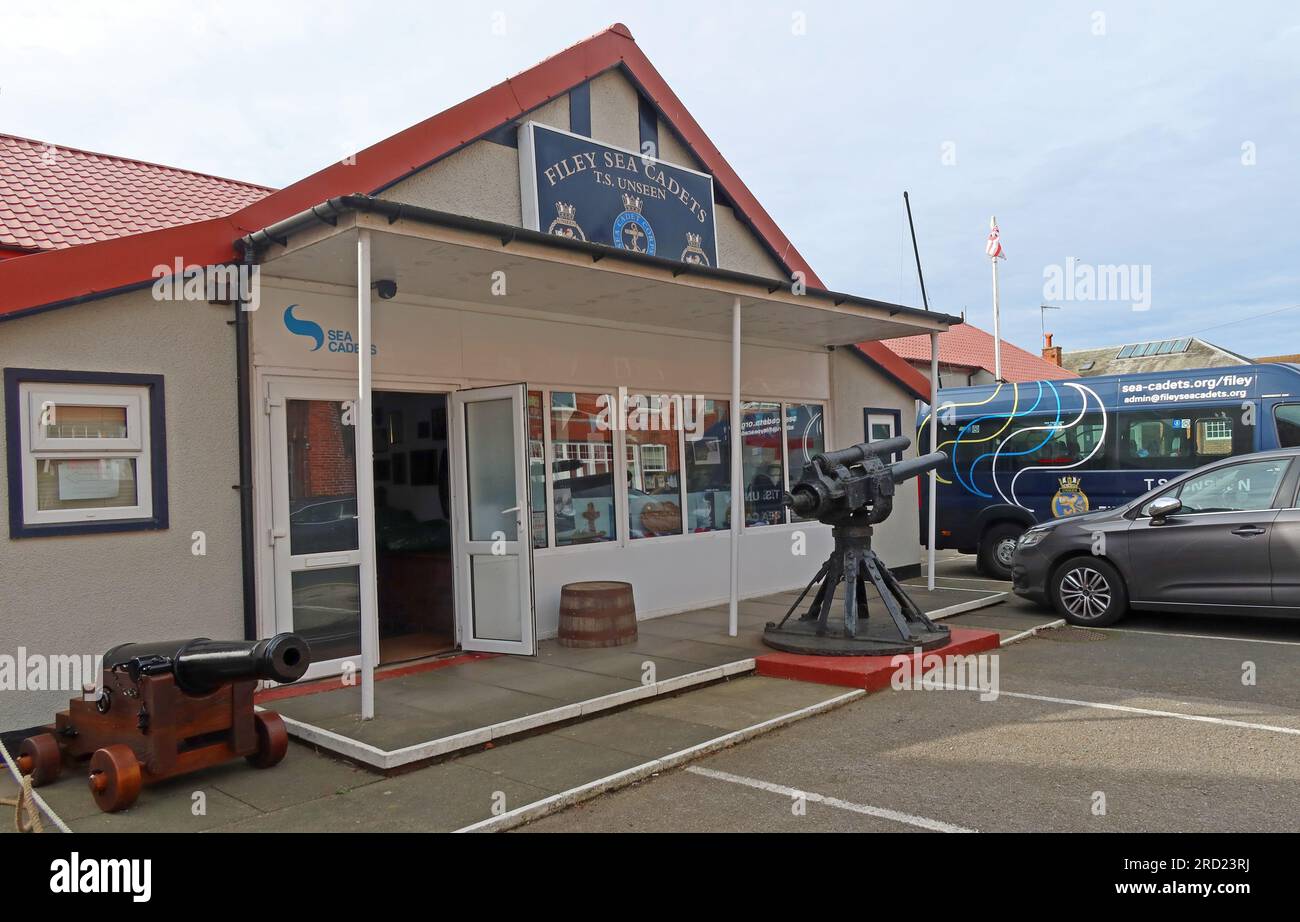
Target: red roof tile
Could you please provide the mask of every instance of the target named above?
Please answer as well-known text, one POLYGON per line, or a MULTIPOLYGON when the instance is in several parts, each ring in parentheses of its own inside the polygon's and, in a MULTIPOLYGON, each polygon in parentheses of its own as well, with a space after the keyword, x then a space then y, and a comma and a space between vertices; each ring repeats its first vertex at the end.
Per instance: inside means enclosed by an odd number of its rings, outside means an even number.
MULTIPOLYGON (((939 359, 941 364, 966 368, 982 368, 992 373, 994 368, 994 340, 991 334, 966 322, 939 334, 939 359)), ((1008 381, 1019 382, 1042 380, 1057 380, 1078 377, 1074 373, 1003 340, 1001 353, 1003 377, 1008 381)), ((931 354, 928 334, 887 340, 881 343, 896 355, 910 362, 929 362, 931 354)))
POLYGON ((59 146, 0 133, 0 247, 35 251, 57 249, 145 232, 229 214, 270 194, 273 190, 257 185, 130 159, 59 146))

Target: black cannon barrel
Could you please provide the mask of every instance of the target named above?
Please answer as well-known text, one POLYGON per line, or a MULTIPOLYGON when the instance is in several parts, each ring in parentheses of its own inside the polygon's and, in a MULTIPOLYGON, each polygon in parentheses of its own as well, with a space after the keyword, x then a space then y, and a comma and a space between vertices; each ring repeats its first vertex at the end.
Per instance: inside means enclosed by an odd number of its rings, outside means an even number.
POLYGON ((142 643, 126 643, 111 648, 104 656, 104 668, 127 670, 133 676, 171 673, 181 691, 193 695, 207 694, 230 682, 246 680, 267 680, 286 684, 301 678, 311 662, 309 646, 293 633, 283 633, 258 641, 217 641, 205 638, 142 643))
POLYGON ((862 462, 869 456, 885 456, 908 449, 911 443, 907 437, 900 436, 872 442, 863 442, 844 449, 821 453, 817 457, 822 459, 831 466, 839 465, 850 466, 862 462))
POLYGON ((784 494, 783 503, 793 510, 795 514, 801 517, 808 517, 819 507, 819 495, 811 489, 802 489, 792 488, 794 492, 784 494))
POLYGON ((947 460, 946 452, 938 451, 908 460, 900 461, 889 466, 890 472, 895 483, 900 483, 905 480, 936 469, 947 460))

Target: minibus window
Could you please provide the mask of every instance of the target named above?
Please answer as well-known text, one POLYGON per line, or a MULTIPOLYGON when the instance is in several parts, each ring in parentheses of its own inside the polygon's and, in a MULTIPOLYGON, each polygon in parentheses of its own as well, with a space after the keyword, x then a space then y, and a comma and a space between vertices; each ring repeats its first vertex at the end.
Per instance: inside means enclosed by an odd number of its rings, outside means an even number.
POLYGON ((1278 447, 1283 448, 1300 447, 1300 404, 1285 404, 1276 406, 1274 411, 1277 431, 1278 447))

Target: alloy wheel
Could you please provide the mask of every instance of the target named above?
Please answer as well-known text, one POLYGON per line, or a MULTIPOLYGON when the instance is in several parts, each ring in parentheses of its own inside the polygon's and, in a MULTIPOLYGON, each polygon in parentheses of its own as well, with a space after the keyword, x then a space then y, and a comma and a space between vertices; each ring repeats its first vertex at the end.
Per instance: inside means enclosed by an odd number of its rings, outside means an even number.
POLYGON ((1081 619, 1090 620, 1102 617, 1110 607, 1112 602, 1112 592, 1110 584, 1103 574, 1091 567, 1084 566, 1071 569, 1061 579, 1059 590, 1061 601, 1069 613, 1081 619))

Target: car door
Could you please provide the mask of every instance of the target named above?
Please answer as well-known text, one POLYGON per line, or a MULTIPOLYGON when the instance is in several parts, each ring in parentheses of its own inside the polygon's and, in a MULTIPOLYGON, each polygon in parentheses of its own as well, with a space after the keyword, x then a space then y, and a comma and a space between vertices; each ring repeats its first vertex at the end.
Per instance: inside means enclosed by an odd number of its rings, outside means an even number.
POLYGON ((1161 496, 1178 496, 1184 507, 1158 524, 1143 509, 1126 532, 1131 600, 1137 604, 1230 608, 1272 605, 1272 569, 1269 552, 1270 536, 1279 513, 1275 499, 1291 459, 1280 457, 1226 464, 1198 471, 1161 496))
POLYGON ((1291 610, 1300 616, 1300 490, 1293 490, 1290 482, 1284 489, 1284 498, 1290 493, 1289 501, 1280 503, 1282 507, 1274 521, 1269 540, 1269 553, 1273 579, 1273 605, 1291 610))

